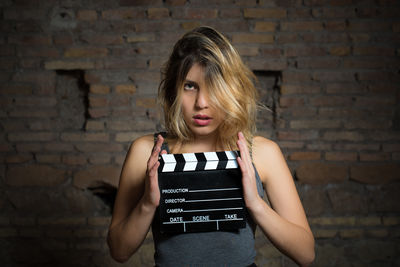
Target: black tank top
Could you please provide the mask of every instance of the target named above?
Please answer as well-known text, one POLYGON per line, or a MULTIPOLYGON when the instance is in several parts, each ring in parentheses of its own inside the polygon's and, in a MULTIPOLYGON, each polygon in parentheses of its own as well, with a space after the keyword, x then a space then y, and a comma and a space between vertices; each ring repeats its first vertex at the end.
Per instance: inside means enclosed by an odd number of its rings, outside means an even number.
MULTIPOLYGON (((218 266, 241 267, 253 264, 256 255, 254 238, 256 225, 249 214, 247 217, 246 227, 235 231, 220 231, 195 233, 173 234, 175 235, 161 233, 159 227, 160 223, 157 211, 152 224, 152 230, 155 248, 155 253, 154 257, 156 266, 162 267, 177 266, 218 266)), ((257 170, 254 167, 258 193, 263 198, 263 187, 257 170)), ((169 153, 170 151, 166 141, 161 148, 165 150, 169 153)))

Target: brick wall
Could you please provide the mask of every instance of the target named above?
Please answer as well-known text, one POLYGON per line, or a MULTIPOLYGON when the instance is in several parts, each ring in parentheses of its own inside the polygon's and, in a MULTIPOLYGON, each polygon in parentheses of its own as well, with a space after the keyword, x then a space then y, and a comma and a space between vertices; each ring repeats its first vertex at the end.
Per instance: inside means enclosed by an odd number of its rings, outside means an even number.
MULTIPOLYGON (((287 158, 315 236, 317 257, 314 266, 399 266, 400 210, 400 103, 400 19, 400 2, 395 0, 260 0, 256 1, 226 0, 150 0, 89 1, 77 0, 5 0, 0 2, 0 105, 0 260, 2 266, 120 266, 111 260, 104 241, 110 217, 109 193, 117 186, 120 169, 130 142, 137 136, 161 129, 155 97, 160 76, 159 70, 179 36, 197 25, 211 25, 227 35, 247 63, 259 77, 262 100, 272 111, 261 111, 259 123, 260 133, 278 142, 287 158)), ((292 262, 275 249, 261 234, 257 233, 257 263, 261 266, 294 266, 292 262)), ((152 266, 153 248, 151 234, 129 262, 130 266, 152 266)))

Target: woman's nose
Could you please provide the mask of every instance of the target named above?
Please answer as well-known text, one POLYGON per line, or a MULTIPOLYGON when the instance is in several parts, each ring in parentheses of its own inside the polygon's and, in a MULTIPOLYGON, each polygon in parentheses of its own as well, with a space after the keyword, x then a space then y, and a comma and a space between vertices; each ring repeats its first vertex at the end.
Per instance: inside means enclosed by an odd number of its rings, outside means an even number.
POLYGON ((208 107, 208 103, 209 101, 207 92, 206 92, 203 90, 199 90, 197 95, 196 102, 196 106, 199 108, 203 109, 208 107))

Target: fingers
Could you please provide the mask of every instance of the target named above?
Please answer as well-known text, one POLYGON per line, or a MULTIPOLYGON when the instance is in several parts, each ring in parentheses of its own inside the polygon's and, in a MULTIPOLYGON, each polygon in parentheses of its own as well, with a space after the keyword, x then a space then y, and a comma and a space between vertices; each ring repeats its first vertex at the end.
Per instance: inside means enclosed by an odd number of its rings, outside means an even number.
POLYGON ((244 164, 248 165, 250 164, 251 166, 251 158, 249 150, 247 144, 246 140, 242 132, 239 132, 238 135, 238 139, 237 143, 240 153, 240 158, 243 162, 244 164))
POLYGON ((158 162, 158 157, 160 153, 162 144, 163 144, 164 140, 164 138, 160 135, 158 135, 156 144, 154 146, 150 157, 148 161, 147 168, 149 172, 154 165, 154 164, 158 162))

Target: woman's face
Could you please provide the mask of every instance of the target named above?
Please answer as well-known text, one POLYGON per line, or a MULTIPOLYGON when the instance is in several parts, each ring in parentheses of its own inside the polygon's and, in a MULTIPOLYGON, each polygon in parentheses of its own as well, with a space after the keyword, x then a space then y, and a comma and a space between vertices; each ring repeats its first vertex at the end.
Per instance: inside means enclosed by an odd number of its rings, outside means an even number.
POLYGON ((198 137, 216 136, 219 125, 221 124, 225 116, 223 111, 216 109, 210 101, 208 93, 209 88, 207 88, 205 81, 205 75, 203 67, 198 64, 194 64, 189 71, 184 82, 182 97, 182 112, 186 123, 196 138, 198 137))

